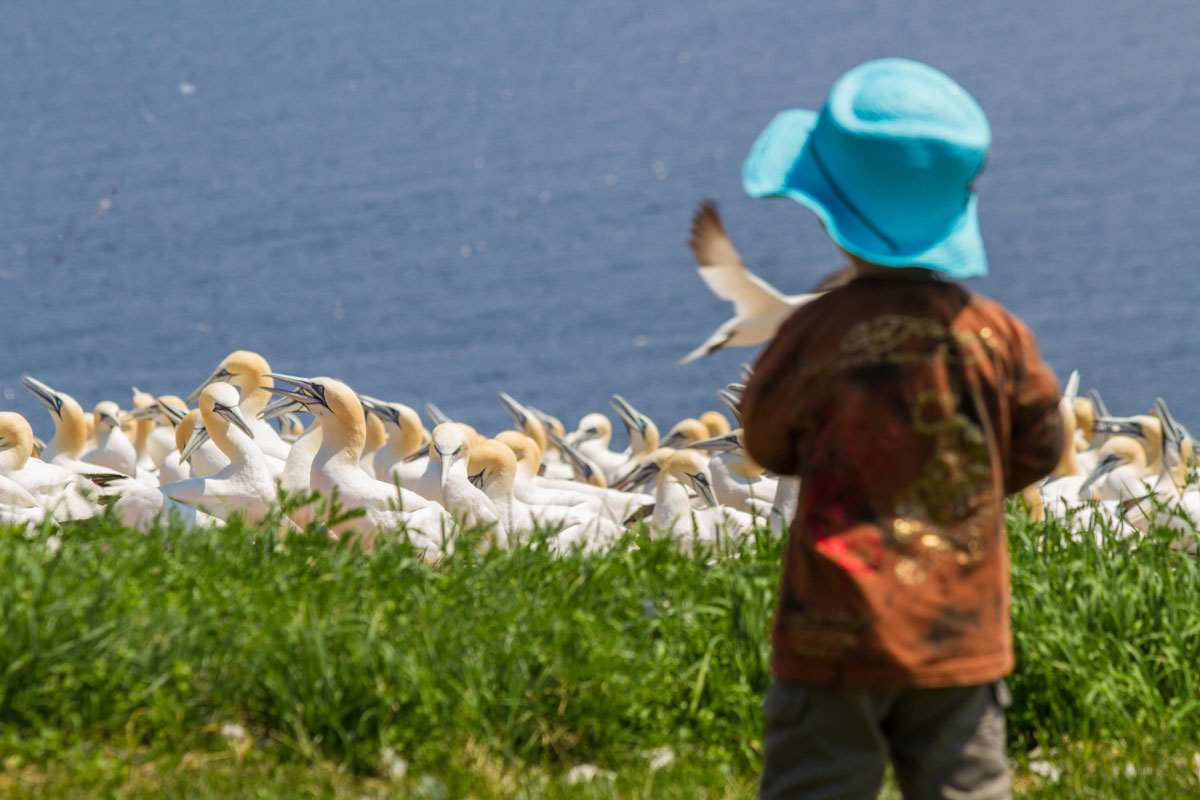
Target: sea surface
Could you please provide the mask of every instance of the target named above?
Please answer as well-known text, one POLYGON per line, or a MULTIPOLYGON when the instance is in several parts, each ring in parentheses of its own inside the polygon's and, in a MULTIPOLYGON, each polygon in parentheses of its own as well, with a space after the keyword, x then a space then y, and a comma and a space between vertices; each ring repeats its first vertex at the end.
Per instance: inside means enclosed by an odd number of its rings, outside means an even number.
POLYGON ((107 397, 128 406, 132 384, 153 393, 189 393, 234 348, 259 350, 279 372, 340 377, 359 391, 420 406, 427 401, 489 433, 508 424, 494 394, 503 390, 573 424, 619 392, 663 427, 717 405, 715 394, 756 351, 735 349, 687 366, 676 364, 731 312, 701 283, 685 245, 691 214, 702 197, 718 201, 731 236, 751 268, 785 292, 802 291, 839 262, 813 215, 789 200, 752 200, 740 190, 740 164, 755 136, 780 108, 818 108, 832 82, 850 66, 884 55, 920 59, 950 74, 978 98, 993 125, 994 149, 977 189, 993 275, 969 283, 1027 319, 1061 378, 1076 368, 1117 413, 1141 413, 1161 394, 1184 423, 1200 428, 1200 353, 1195 332, 1200 295, 1200 20, 1194 0, 820 1, 739 0, 577 3, 465 0, 451 3, 264 0, 55 2, 9 4, 0 40, 0 408, 24 412, 42 436, 52 433, 50 419, 18 381, 25 372, 73 395, 87 408, 107 397))

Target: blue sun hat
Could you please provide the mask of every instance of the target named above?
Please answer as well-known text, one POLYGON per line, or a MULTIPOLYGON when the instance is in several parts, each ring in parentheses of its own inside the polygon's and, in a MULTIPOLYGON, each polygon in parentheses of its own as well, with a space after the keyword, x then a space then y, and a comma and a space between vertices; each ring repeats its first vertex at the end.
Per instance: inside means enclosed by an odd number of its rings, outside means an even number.
POLYGON ((958 278, 987 275, 987 261, 978 225, 976 199, 970 185, 982 167, 991 141, 990 128, 982 108, 962 87, 938 70, 915 61, 893 58, 871 61, 854 68, 837 80, 820 112, 796 109, 780 112, 756 140, 742 168, 743 186, 752 197, 787 195, 818 214, 835 243, 863 259, 884 266, 921 266, 958 278))

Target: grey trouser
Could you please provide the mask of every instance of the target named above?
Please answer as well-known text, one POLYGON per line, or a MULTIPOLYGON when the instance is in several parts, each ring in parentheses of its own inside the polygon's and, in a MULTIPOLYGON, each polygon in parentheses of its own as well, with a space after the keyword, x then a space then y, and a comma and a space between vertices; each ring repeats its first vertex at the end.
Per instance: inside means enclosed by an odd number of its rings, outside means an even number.
POLYGON ((1002 681, 977 686, 925 689, 862 689, 826 688, 776 681, 765 698, 764 769, 760 793, 761 800, 867 800, 877 795, 889 757, 905 800, 1007 800, 1010 796, 1010 782, 1006 760, 1004 710, 1008 703, 1008 690, 1002 681))

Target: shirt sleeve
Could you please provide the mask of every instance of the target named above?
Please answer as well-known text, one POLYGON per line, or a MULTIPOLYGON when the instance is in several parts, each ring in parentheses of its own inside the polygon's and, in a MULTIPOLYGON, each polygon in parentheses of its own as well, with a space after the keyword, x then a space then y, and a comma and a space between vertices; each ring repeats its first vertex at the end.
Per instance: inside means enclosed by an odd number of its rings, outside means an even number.
POLYGON ((775 338, 760 356, 743 393, 740 410, 745 446, 752 458, 764 468, 781 475, 796 475, 799 471, 799 455, 808 427, 805 423, 806 409, 813 398, 804 396, 799 375, 799 350, 794 317, 781 327, 775 338))
POLYGON ((1060 388, 1052 370, 1042 359, 1033 335, 1021 321, 1013 318, 1017 347, 1015 354, 1016 367, 1010 402, 1012 425, 1011 462, 1006 481, 1006 493, 1016 492, 1049 474, 1061 458, 1066 442, 1063 419, 1059 410, 1060 388))

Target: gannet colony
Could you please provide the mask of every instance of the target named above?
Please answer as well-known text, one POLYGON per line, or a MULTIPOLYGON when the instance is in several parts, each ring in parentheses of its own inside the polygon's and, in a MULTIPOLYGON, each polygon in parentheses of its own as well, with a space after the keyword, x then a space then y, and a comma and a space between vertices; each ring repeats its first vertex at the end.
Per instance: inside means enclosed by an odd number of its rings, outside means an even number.
MULTIPOLYGON (((0 523, 32 526, 98 515, 109 505, 124 524, 142 531, 171 517, 190 527, 220 525, 234 513, 253 523, 265 518, 283 492, 336 497, 343 509, 362 509, 359 515, 338 517, 329 532, 337 538, 351 533, 368 550, 380 536, 404 535, 432 559, 452 550, 460 530, 483 529, 492 547, 519 547, 535 537, 555 552, 604 550, 636 522, 646 522, 652 535, 673 537, 683 547, 780 534, 795 514, 799 481, 768 474, 749 457, 725 413, 715 410, 671 424, 667 433, 620 395, 612 395, 611 408, 626 429, 630 445, 620 452, 611 449, 612 423, 605 413, 587 413, 570 432, 558 419, 504 393, 498 395, 514 426, 490 437, 426 404, 427 426, 414 408, 356 392, 338 379, 277 374, 261 354, 242 350, 229 354, 186 399, 176 395, 151 396, 134 388, 128 405, 105 398, 88 413, 71 395, 28 374, 21 381, 46 407, 55 429, 48 443, 36 439, 30 422, 17 412, 0 411, 0 523), (303 427, 297 412, 312 414, 313 424, 303 427)), ((1107 531, 1138 537, 1153 527, 1174 531, 1177 544, 1194 550, 1200 511, 1192 437, 1160 398, 1146 414, 1114 416, 1096 392, 1079 395, 1079 374, 1073 373, 1060 403, 1070 440, 1054 474, 1023 492, 1033 518, 1062 517, 1080 537, 1107 531)), ((703 280, 718 296, 733 303, 735 314, 684 361, 727 347, 766 342, 793 309, 847 277, 837 273, 811 293, 786 297, 744 267, 712 206, 703 204, 693 222, 691 245, 703 280)), ((317 514, 315 503, 290 504, 284 528, 301 531, 317 514)), ((740 384, 731 384, 715 393, 736 421, 740 384)))

